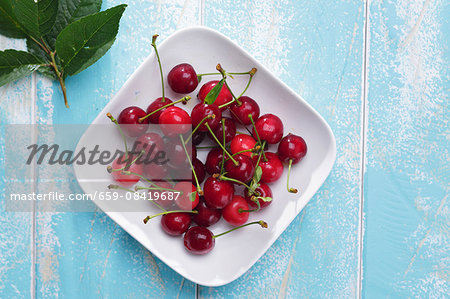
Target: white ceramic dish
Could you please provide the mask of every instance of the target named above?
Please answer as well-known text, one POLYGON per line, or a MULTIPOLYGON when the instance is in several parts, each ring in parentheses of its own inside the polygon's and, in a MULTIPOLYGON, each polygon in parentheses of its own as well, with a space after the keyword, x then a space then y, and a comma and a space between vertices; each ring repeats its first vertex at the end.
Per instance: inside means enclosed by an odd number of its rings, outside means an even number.
MULTIPOLYGON (((289 194, 285 187, 287 168, 280 180, 271 186, 274 196, 274 201, 268 208, 252 215, 249 220, 265 220, 269 225, 269 229, 262 229, 258 226, 251 226, 217 239, 215 249, 205 256, 195 256, 186 252, 181 238, 168 237, 161 229, 159 220, 155 219, 144 225, 142 220, 146 215, 155 213, 155 208, 152 204, 142 205, 142 212, 108 212, 107 202, 97 203, 118 224, 150 251, 177 272, 193 282, 207 286, 220 286, 235 280, 248 270, 268 249, 304 207, 319 188, 329 174, 335 161, 336 149, 335 140, 331 129, 322 117, 304 100, 273 75, 263 66, 231 40, 216 31, 202 27, 193 27, 176 32, 159 45, 159 50, 165 75, 177 64, 184 62, 192 64, 198 73, 212 72, 219 61, 226 70, 237 72, 247 71, 256 66, 258 70, 247 93, 259 103, 262 113, 274 113, 283 120, 286 134, 290 132, 303 136, 308 145, 308 153, 304 160, 293 167, 291 175, 291 184, 302 191, 298 194, 289 194)), ((155 55, 152 53, 131 76, 121 89, 94 121, 93 124, 110 124, 105 115, 107 111, 117 116, 124 107, 135 105, 145 109, 151 101, 161 95, 160 79, 155 55)), ((85 179, 87 169, 76 165, 75 172, 81 188, 88 194, 92 194, 99 189, 98 185, 85 179)), ((232 89, 239 91, 245 86, 247 78, 231 80, 232 89)), ((220 233, 230 228, 223 220, 211 228, 214 233, 220 233)), ((93 137, 92 132, 88 129, 81 139, 78 147, 89 143, 93 137)), ((166 95, 173 100, 181 98, 166 85, 166 95)), ((192 94, 193 98, 185 109, 189 110, 197 103, 196 95, 200 86, 192 94)), ((103 165, 98 171, 109 181, 103 165)), ((215 79, 220 77, 204 77, 202 83, 215 79)))

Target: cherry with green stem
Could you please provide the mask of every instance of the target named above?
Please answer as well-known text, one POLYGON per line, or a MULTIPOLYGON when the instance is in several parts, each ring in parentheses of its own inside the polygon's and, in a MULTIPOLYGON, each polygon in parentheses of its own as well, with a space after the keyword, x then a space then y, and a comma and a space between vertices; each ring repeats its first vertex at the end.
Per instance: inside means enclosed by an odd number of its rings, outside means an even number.
POLYGON ((261 220, 259 221, 252 222, 245 224, 239 226, 217 235, 215 235, 208 229, 204 227, 200 226, 195 226, 188 229, 184 236, 184 246, 189 252, 193 254, 200 255, 205 254, 209 252, 214 248, 215 244, 215 239, 229 233, 241 228, 252 225, 257 224, 264 228, 268 227, 267 223, 261 220))
POLYGON ((190 96, 186 96, 174 102, 172 102, 156 109, 152 111, 143 117, 139 118, 138 122, 139 121, 141 123, 148 118, 158 112, 176 104, 182 102, 180 103, 186 104, 191 98, 190 96))
POLYGON ((221 181, 228 181, 234 183, 239 184, 243 186, 249 190, 251 190, 251 187, 245 183, 239 180, 233 178, 227 177, 226 178, 225 174, 213 174, 212 177, 221 181))
POLYGON ((231 159, 236 166, 238 166, 238 163, 233 157, 225 148, 220 142, 217 138, 212 130, 209 126, 208 123, 205 123, 206 128, 207 127, 211 134, 213 138, 216 142, 222 149, 227 156, 231 159))
MULTIPOLYGON (((262 145, 263 145, 263 143, 262 142, 259 135, 258 131, 256 130, 255 123, 251 114, 248 115, 248 116, 251 122, 254 129, 255 134, 257 138, 259 144, 262 145)), ((267 159, 264 152, 264 146, 263 146, 262 151, 263 157, 265 162, 266 161, 267 163, 267 159)), ((264 144, 265 145, 265 142, 264 144)))
POLYGON ((278 149, 278 155, 281 161, 288 164, 287 187, 288 192, 292 193, 296 193, 299 191, 295 188, 290 188, 289 185, 291 166, 301 161, 307 153, 307 145, 305 141, 302 137, 290 133, 282 138, 279 144, 278 149))

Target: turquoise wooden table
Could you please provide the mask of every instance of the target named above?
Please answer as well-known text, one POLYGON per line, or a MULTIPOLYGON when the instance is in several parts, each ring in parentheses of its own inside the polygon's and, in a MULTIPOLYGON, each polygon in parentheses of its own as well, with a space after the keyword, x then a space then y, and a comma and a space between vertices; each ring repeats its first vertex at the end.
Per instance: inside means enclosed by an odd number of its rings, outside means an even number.
MULTIPOLYGON (((109 53, 87 71, 67 80, 72 107, 66 110, 58 85, 37 74, 0 88, 0 123, 90 123, 150 52, 151 35, 159 33, 162 40, 178 29, 194 25, 202 25, 217 29, 244 47, 320 112, 332 127, 337 141, 337 159, 331 175, 303 211, 262 258, 241 278, 226 286, 215 288, 202 287, 184 279, 151 254, 100 211, 88 213, 14 213, 1 211, 0 217, 0 298, 80 297, 84 298, 167 297, 185 298, 204 297, 290 297, 346 298, 425 297, 444 298, 450 293, 449 136, 449 64, 450 4, 446 0, 261 1, 189 0, 145 1, 104 0, 103 9, 126 1, 129 5, 122 20, 117 40, 109 53)), ((11 47, 24 48, 24 42, 0 38, 0 50, 11 47)), ((74 183, 61 187, 67 192, 80 192, 78 185, 74 183)), ((2 166, 5 139, 1 139, 0 162, 2 166)), ((3 168, 0 168, 0 189, 4 191, 3 168)))

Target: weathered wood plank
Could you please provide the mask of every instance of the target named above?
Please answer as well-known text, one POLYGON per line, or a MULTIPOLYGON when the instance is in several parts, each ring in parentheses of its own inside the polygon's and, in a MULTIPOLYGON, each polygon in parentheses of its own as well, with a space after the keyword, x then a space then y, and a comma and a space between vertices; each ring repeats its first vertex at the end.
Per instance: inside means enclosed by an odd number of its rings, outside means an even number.
MULTIPOLYGON (((44 297, 58 295, 64 297, 72 295, 90 298, 99 297, 125 298, 130 297, 176 297, 183 298, 195 296, 195 285, 177 274, 147 251, 102 212, 98 211, 94 213, 37 213, 37 295, 44 297)), ((162 2, 144 1, 115 1, 104 1, 104 7, 109 7, 125 2, 129 5, 123 17, 118 37, 113 47, 98 63, 79 75, 68 79, 67 86, 71 108, 65 109, 58 85, 40 77, 38 81, 38 113, 41 123, 62 123, 87 124, 91 122, 127 79, 151 51, 151 35, 159 32, 161 41, 177 28, 196 24, 199 19, 199 1, 166 1, 162 2)), ((64 182, 57 187, 62 191, 75 193, 82 192, 76 182, 64 182)), ((55 176, 71 178, 66 174, 55 173, 55 176)), ((132 98, 129 105, 133 104, 132 98)))
POLYGON ((218 29, 240 44, 316 108, 330 124, 336 136, 337 144, 337 161, 332 173, 318 193, 303 211, 262 258, 241 278, 227 286, 216 288, 199 287, 200 297, 287 297, 293 298, 306 297, 334 298, 356 297, 358 292, 359 226, 361 174, 362 79, 364 8, 364 1, 283 1, 279 2, 269 1, 206 1, 204 12, 205 25, 218 29))
MULTIPOLYGON (((5 141, 3 131, 0 135, 0 225, 2 232, 0 235, 0 297, 7 298, 29 298, 33 295, 34 274, 33 253, 34 249, 33 244, 33 214, 29 212, 9 212, 5 211, 5 171, 5 142, 14 142, 11 140, 5 141)), ((33 80, 32 75, 28 77, 6 85, 0 88, 0 131, 4 130, 4 125, 9 124, 29 124, 33 122, 32 113, 34 103, 32 89, 33 80)), ((23 41, 8 39, 0 36, 0 50, 12 48, 19 49, 23 49, 25 45, 23 41)), ((32 192, 32 190, 21 190, 25 193, 32 192)))
POLYGON ((367 170, 365 176, 365 226, 363 295, 374 298, 388 297, 445 298, 450 293, 449 274, 449 180, 449 129, 448 125, 449 105, 449 52, 448 45, 450 30, 448 23, 450 8, 447 1, 422 0, 410 1, 376 1, 370 3, 370 42, 368 106, 367 170))

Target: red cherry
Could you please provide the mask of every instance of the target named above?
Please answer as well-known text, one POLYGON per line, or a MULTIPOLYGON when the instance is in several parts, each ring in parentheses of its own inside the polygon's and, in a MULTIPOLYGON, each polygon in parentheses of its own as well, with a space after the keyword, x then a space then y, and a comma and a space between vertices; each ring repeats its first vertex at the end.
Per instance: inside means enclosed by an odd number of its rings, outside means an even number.
MULTIPOLYGON (((200 184, 204 181, 206 174, 205 167, 204 165, 199 159, 195 158, 192 162, 194 170, 196 174, 199 184, 200 184)), ((192 174, 192 183, 195 184, 196 184, 193 172, 192 174)))
POLYGON ((192 141, 193 145, 199 145, 204 139, 207 133, 196 130, 198 131, 195 131, 192 137, 192 141))
MULTIPOLYGON (((122 173, 122 171, 112 171, 111 174, 115 181, 121 185, 125 187, 129 187, 137 183, 140 179, 140 177, 132 174, 128 175, 122 173)), ((129 156, 127 160, 123 157, 120 157, 113 161, 112 166, 113 170, 122 168, 128 165, 130 162, 134 160, 133 156, 129 156)), ((135 163, 125 168, 124 171, 128 171, 142 175, 143 173, 143 169, 142 164, 137 164, 135 163)))
MULTIPOLYGON (((273 198, 271 189, 268 185, 264 183, 260 183, 260 187, 256 188, 254 196, 257 197, 268 197, 273 198)), ((258 207, 256 203, 252 200, 252 196, 247 193, 249 192, 245 191, 244 194, 248 204, 251 209, 255 209, 258 207)), ((272 203, 272 201, 265 201, 259 198, 258 199, 261 209, 266 207, 272 203)))
MULTIPOLYGON (((283 172, 283 165, 282 163, 276 154, 271 152, 265 152, 265 157, 268 159, 265 162, 263 157, 261 157, 259 164, 262 170, 261 182, 267 183, 271 183, 277 181, 281 176, 283 172)), ((254 155, 253 160, 256 165, 256 163, 259 157, 254 155)))
POLYGON ((187 133, 191 128, 191 119, 188 113, 184 110, 178 107, 172 106, 165 109, 161 114, 159 120, 160 127, 165 136, 172 137, 181 134, 187 133))
POLYGON ((201 103, 196 105, 193 109, 191 113, 192 124, 193 128, 197 127, 201 122, 203 123, 197 129, 204 132, 208 131, 208 129, 205 125, 207 122, 211 129, 214 129, 218 127, 220 123, 222 115, 220 110, 217 105, 213 104, 209 105, 207 104, 201 103), (203 121, 202 120, 209 115, 213 115, 214 118, 210 118, 203 121))
POLYGON ((146 112, 140 108, 135 106, 131 106, 126 108, 122 110, 117 120, 121 128, 125 134, 132 137, 136 137, 141 135, 147 131, 148 127, 149 120, 145 119, 141 124, 139 121, 140 118, 145 116, 146 112))
POLYGON ((175 212, 177 213, 172 213, 166 214, 161 217, 161 225, 164 231, 168 234, 174 236, 179 236, 186 232, 188 229, 191 223, 191 215, 188 213, 175 212))
MULTIPOLYGON (((214 103, 218 106, 220 106, 231 101, 233 99, 232 95, 226 85, 223 85, 222 89, 221 90, 214 103)), ((214 80, 206 83, 202 86, 198 94, 198 99, 203 102, 207 95, 219 82, 218 80, 214 80)), ((224 107, 220 110, 224 110, 227 108, 225 107, 224 107)))
POLYGON ((213 177, 209 177, 205 182, 204 187, 204 198, 206 203, 210 208, 221 209, 228 205, 231 200, 234 193, 234 186, 230 182, 222 180, 221 181, 213 177))
POLYGON ((282 139, 278 147, 278 154, 282 162, 287 163, 292 159, 292 164, 298 163, 306 155, 307 151, 307 146, 305 140, 301 137, 290 133, 282 139))
POLYGON ((212 232, 208 229, 204 227, 200 226, 195 226, 188 229, 184 236, 184 245, 186 249, 190 252, 194 254, 205 254, 209 252, 214 248, 215 244, 215 240, 212 232))
POLYGON ((258 119, 255 123, 255 127, 253 129, 253 135, 256 139, 257 137, 255 130, 256 129, 261 140, 265 140, 270 144, 275 144, 279 142, 283 136, 283 124, 280 118, 272 114, 265 114, 258 119))
MULTIPOLYGON (((166 153, 169 165, 175 168, 187 166, 190 169, 187 159, 186 153, 180 139, 170 139, 165 146, 166 150, 166 153)), ((191 161, 197 156, 197 152, 195 147, 189 143, 185 145, 186 149, 190 155, 191 161)))
POLYGON ((199 225, 200 226, 208 227, 216 223, 220 220, 221 216, 221 210, 217 209, 209 208, 206 204, 203 198, 201 198, 199 203, 196 208, 198 212, 198 214, 193 214, 193 221, 199 225))
POLYGON ((181 63, 183 64, 179 64, 172 68, 167 77, 168 83, 174 92, 179 93, 185 94, 190 93, 196 89, 198 85, 198 80, 197 75, 194 69, 191 65, 186 63, 181 63))
POLYGON ((143 171, 145 175, 146 178, 152 181, 156 181, 163 180, 167 175, 169 171, 168 165, 166 164, 159 164, 152 162, 153 163, 143 164, 143 171))
MULTIPOLYGON (((172 200, 168 199, 167 194, 168 196, 168 192, 172 192, 173 191, 163 190, 149 190, 149 198, 166 209, 172 206, 174 202, 174 200, 172 200), (163 194, 164 192, 165 196, 161 194, 163 194)), ((166 181, 161 181, 161 182, 154 183, 159 187, 167 189, 173 189, 172 185, 166 181)), ((149 187, 153 187, 157 188, 156 187, 152 185, 149 187)))
POLYGON ((143 149, 146 152, 142 155, 144 159, 150 159, 154 157, 158 152, 164 151, 164 142, 162 138, 159 134, 153 132, 149 132, 149 133, 144 134, 137 138, 134 144, 136 148, 132 151, 139 154, 143 149))
POLYGON ((175 201, 178 207, 183 210, 193 210, 198 204, 199 200, 199 196, 196 187, 190 182, 185 182, 183 181, 178 183, 174 186, 175 191, 176 190, 182 192, 175 201), (191 195, 194 191, 195 193, 194 201, 191 201, 191 195))
MULTIPOLYGON (((251 136, 244 134, 239 134, 234 137, 231 142, 230 146, 232 154, 235 154, 244 150, 248 150, 254 148, 256 144, 256 140, 251 136)), ((241 154, 251 157, 252 153, 250 152, 245 152, 241 154)))
POLYGON ((206 171, 211 175, 216 174, 214 173, 219 173, 221 169, 221 164, 223 160, 223 150, 220 148, 214 148, 208 153, 207 158, 205 164, 206 171))
POLYGON ((237 195, 235 195, 230 203, 223 209, 222 214, 223 212, 223 217, 226 221, 232 225, 237 226, 244 224, 248 220, 249 216, 249 212, 242 212, 243 210, 245 211, 249 210, 249 207, 246 200, 241 196, 237 195))
POLYGON ((246 96, 239 97, 240 106, 236 101, 229 106, 232 118, 237 122, 246 125, 250 125, 251 121, 248 114, 251 114, 254 121, 256 121, 260 114, 260 110, 259 106, 256 101, 251 98, 246 96))
POLYGON ((242 154, 238 154, 233 157, 238 164, 237 167, 231 159, 228 159, 225 163, 224 167, 227 172, 227 176, 245 183, 251 180, 254 174, 255 169, 254 164, 251 158, 242 154))
MULTIPOLYGON (((222 142, 223 140, 223 125, 225 128, 225 143, 230 143, 233 138, 236 134, 236 126, 234 122, 229 118, 222 118, 222 122, 214 129, 213 128, 213 132, 217 139, 222 142)), ((215 141, 210 132, 208 132, 208 137, 215 142, 215 141)))
MULTIPOLYGON (((156 110, 169 104, 172 103, 172 102, 173 101, 166 97, 164 98, 164 102, 162 101, 162 97, 156 99, 147 107, 146 114, 149 114, 156 110)), ((158 124, 161 113, 167 109, 168 108, 164 108, 164 109, 158 111, 146 118, 150 123, 154 124, 158 124)))

